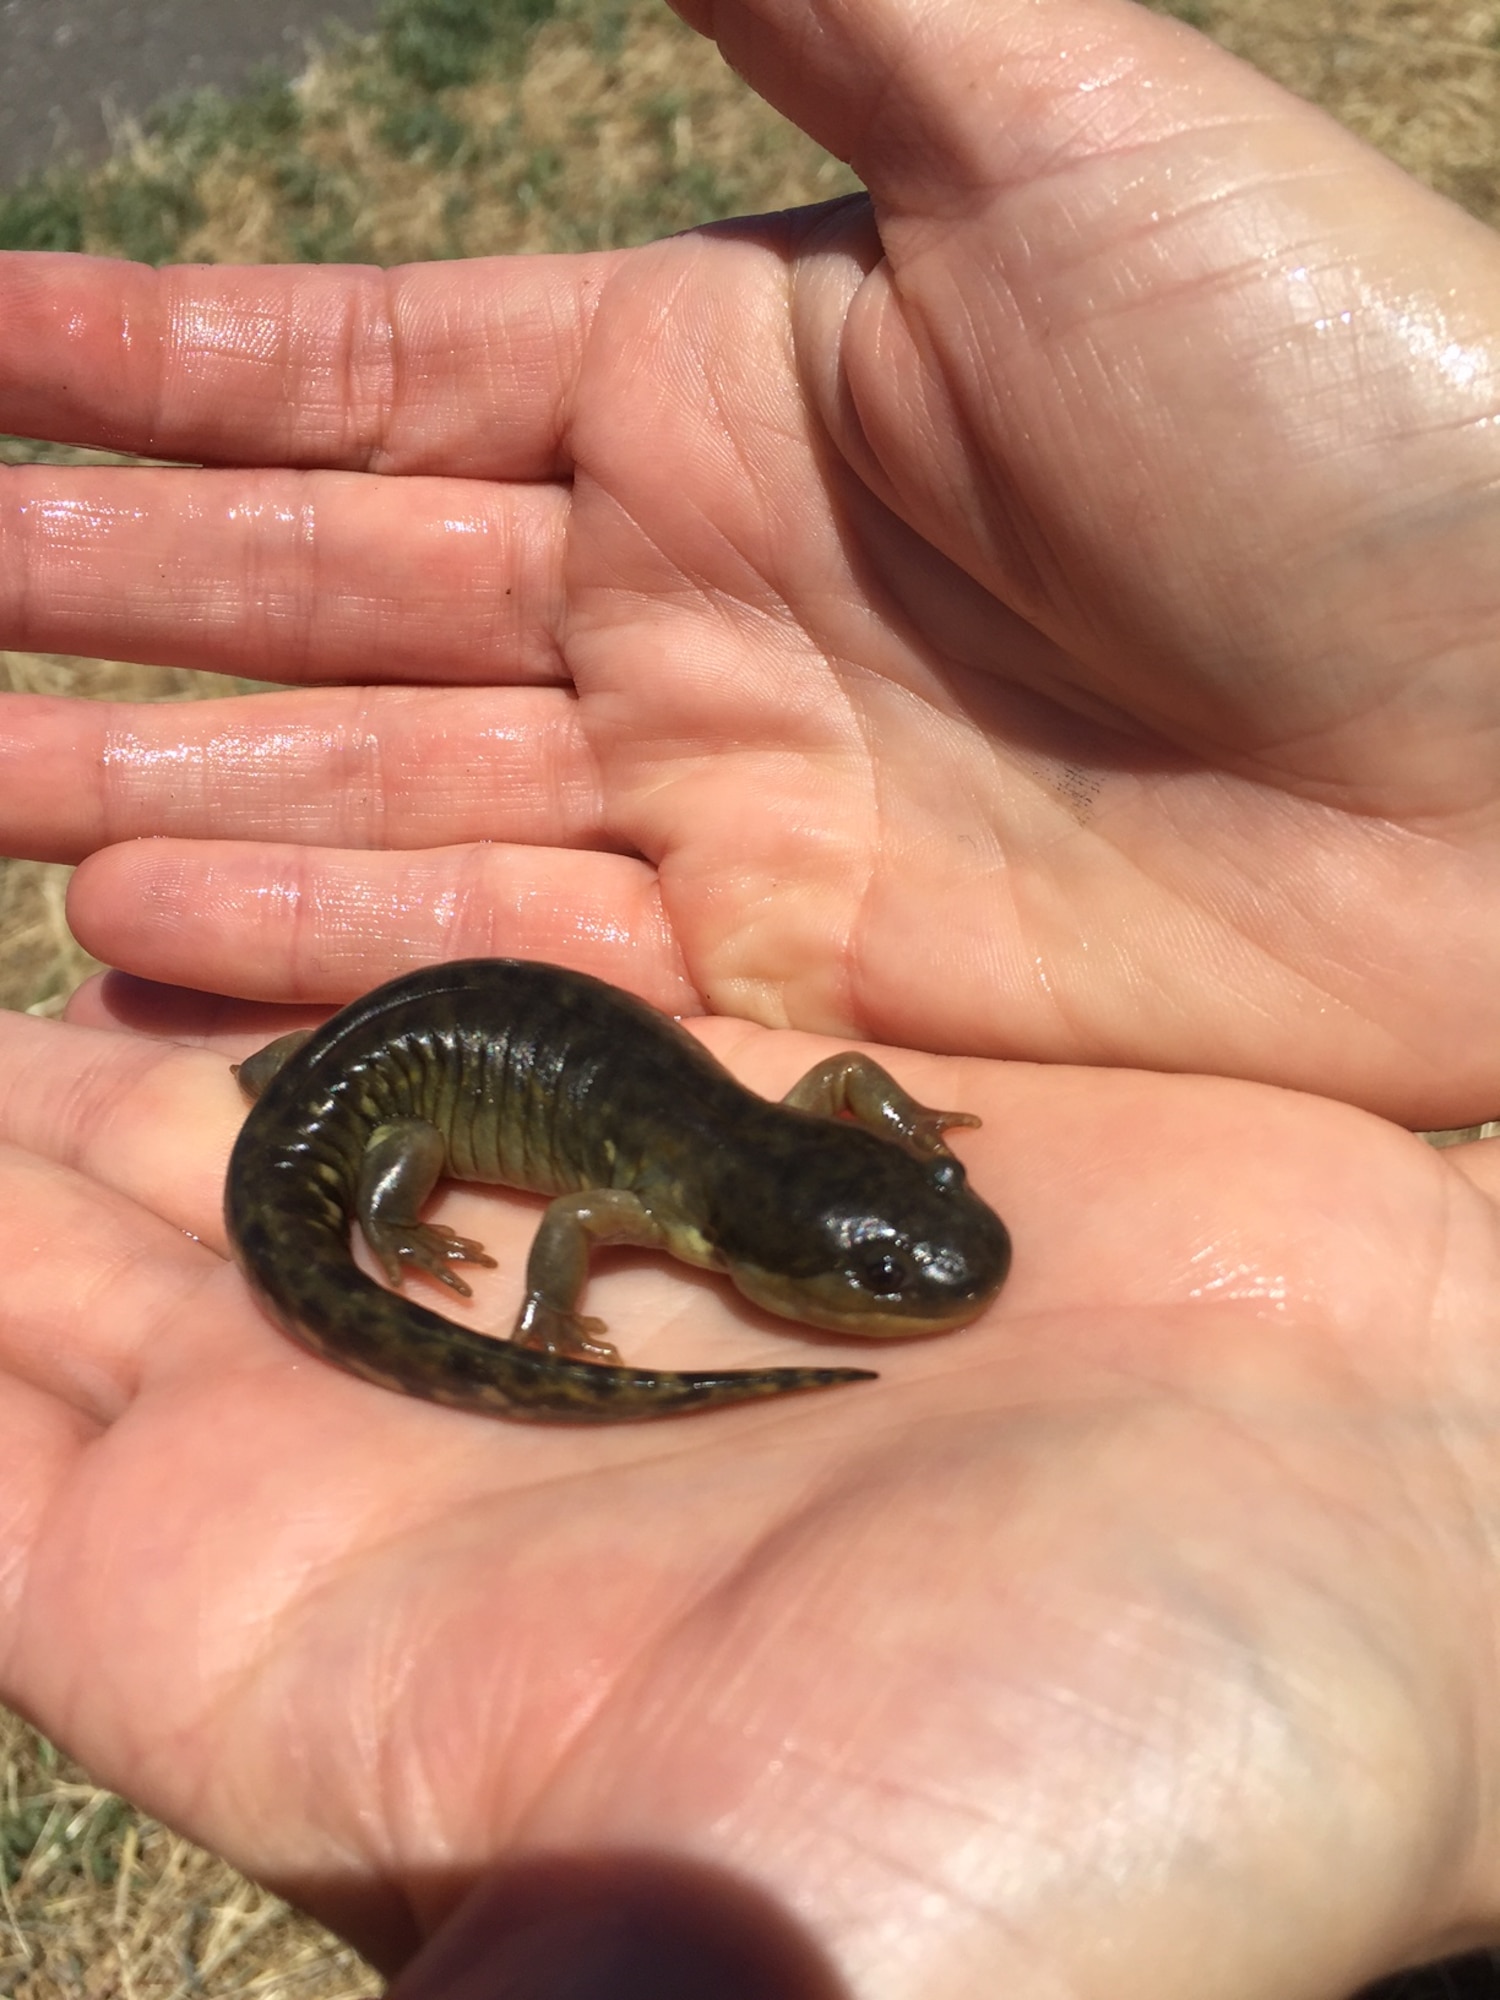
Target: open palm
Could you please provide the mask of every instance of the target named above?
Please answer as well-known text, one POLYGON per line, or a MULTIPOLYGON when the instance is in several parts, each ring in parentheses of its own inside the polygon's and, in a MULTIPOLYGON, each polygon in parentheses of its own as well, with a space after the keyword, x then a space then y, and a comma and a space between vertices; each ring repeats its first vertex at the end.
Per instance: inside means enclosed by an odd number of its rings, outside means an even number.
POLYGON ((1493 494, 1500 471, 1494 338, 1500 255, 1485 232, 1175 25, 1123 4, 1098 41, 1068 38, 1069 8, 1018 9, 851 8, 788 64, 799 6, 718 15, 735 59, 864 173, 874 197, 610 255, 354 272, 145 271, 56 258, 1 265, 0 424, 205 463, 205 470, 11 471, 0 488, 0 641, 185 662, 315 684, 254 706, 81 718, 48 704, 9 705, 0 838, 13 851, 83 857, 74 923, 99 955, 153 977, 265 998, 342 999, 418 959, 505 949, 583 963, 666 1004, 960 1051, 1210 1069, 1320 1087, 1417 1123, 1461 1122, 1500 1096, 1500 837, 1496 837, 1493 494))
MULTIPOLYGON (((674 1853, 758 1884, 864 2000, 1043 1991, 1200 1996, 1206 1963, 1221 2000, 1331 1995, 1492 1917, 1493 1625, 1499 1227, 1492 1202, 1446 1160, 1362 1114, 1251 1085, 906 1057, 897 1067, 920 1093, 977 1107, 984 1130, 958 1136, 977 1185, 1006 1211, 1022 1250, 1004 1300, 962 1334, 880 1350, 880 1382, 771 1407, 601 1433, 534 1430, 446 1412, 370 1389, 305 1356, 257 1315, 224 1257, 216 1190, 239 1111, 221 1054, 11 1018, 0 1022, 0 1140, 9 1255, 0 1342, 3 1681, 8 1693, 112 1782, 395 1960, 497 1861, 605 1850, 674 1853)), ((713 1281, 635 1258, 592 1288, 627 1357, 670 1365, 787 1358, 788 1340, 713 1281)), ((474 1194, 453 1204, 501 1256, 481 1319, 511 1306, 534 1203, 474 1194)), ((812 1038, 716 1022, 708 1037, 761 1090, 780 1089, 821 1051, 812 1038)))

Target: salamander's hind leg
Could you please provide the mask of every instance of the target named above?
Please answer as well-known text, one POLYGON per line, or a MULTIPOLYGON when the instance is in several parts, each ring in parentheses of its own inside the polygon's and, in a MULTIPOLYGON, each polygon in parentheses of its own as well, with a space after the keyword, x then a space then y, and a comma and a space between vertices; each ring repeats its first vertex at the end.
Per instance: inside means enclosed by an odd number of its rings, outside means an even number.
POLYGON ((944 1129, 957 1126, 978 1127, 981 1119, 970 1113, 939 1110, 921 1105, 875 1061, 859 1053, 846 1052, 821 1061, 790 1090, 783 1101, 790 1106, 831 1117, 845 1113, 870 1130, 897 1141, 919 1157, 953 1157, 943 1138, 944 1129))
POLYGON ((400 1286, 408 1268, 418 1268, 465 1297, 472 1289, 450 1266, 457 1262, 493 1267, 494 1261, 477 1241, 461 1237, 444 1225, 420 1221, 420 1213, 443 1171, 447 1154, 441 1134, 425 1120, 411 1119, 380 1125, 372 1135, 365 1152, 356 1199, 356 1211, 361 1231, 392 1285, 400 1286))
POLYGON ((621 1360, 614 1346, 596 1337, 606 1331, 606 1323, 575 1311, 587 1277, 590 1248, 593 1243, 624 1243, 663 1248, 665 1233, 635 1194, 614 1188, 565 1195, 554 1200, 545 1212, 528 1256, 525 1298, 511 1337, 520 1345, 565 1358, 614 1365, 621 1360))
POLYGON ((231 1074, 235 1076, 244 1095, 252 1101, 260 1097, 271 1080, 290 1059, 311 1037, 313 1030, 300 1030, 283 1035, 239 1063, 231 1066, 231 1074))

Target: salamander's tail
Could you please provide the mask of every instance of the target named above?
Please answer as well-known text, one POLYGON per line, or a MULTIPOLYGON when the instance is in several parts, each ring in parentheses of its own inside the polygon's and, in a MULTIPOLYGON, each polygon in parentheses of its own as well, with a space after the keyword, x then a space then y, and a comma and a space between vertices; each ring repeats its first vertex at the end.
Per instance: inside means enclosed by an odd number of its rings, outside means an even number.
MULTIPOLYGON (((445 1325, 441 1376, 427 1372, 411 1392, 451 1406, 534 1423, 609 1424, 665 1417, 875 1379, 873 1371, 837 1368, 790 1367, 747 1371, 701 1372, 656 1371, 559 1359, 454 1326, 455 1343, 445 1331, 452 1323, 445 1325)), ((356 1366, 350 1358, 340 1355, 343 1366, 356 1366)))
POLYGON ((348 1314, 283 1317, 285 1328, 320 1356, 375 1384, 451 1407, 534 1423, 616 1423, 663 1417, 873 1379, 873 1371, 839 1368, 790 1367, 748 1371, 668 1372, 566 1360, 476 1332, 378 1286, 358 1273, 358 1310, 348 1314))
POLYGON ((534 1423, 617 1423, 662 1417, 874 1379, 872 1370, 796 1367, 745 1371, 665 1372, 566 1360, 473 1331, 371 1281, 337 1240, 311 1241, 317 1225, 303 1223, 308 1240, 294 1245, 284 1239, 299 1232, 283 1227, 276 1247, 261 1241, 267 1217, 230 1213, 231 1234, 242 1268, 263 1305, 289 1334, 322 1358, 378 1386, 455 1408, 534 1423))

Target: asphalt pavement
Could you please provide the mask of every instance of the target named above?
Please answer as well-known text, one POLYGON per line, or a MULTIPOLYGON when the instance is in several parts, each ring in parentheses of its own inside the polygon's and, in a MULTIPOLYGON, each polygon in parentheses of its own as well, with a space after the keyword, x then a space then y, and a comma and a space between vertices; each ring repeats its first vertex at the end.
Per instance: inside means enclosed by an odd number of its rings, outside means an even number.
POLYGON ((209 84, 229 89, 269 62, 291 75, 302 68, 310 36, 331 17, 363 30, 375 25, 380 0, 0 0, 0 186, 70 150, 95 158, 106 150, 111 130, 122 117, 139 116, 164 97, 209 84))

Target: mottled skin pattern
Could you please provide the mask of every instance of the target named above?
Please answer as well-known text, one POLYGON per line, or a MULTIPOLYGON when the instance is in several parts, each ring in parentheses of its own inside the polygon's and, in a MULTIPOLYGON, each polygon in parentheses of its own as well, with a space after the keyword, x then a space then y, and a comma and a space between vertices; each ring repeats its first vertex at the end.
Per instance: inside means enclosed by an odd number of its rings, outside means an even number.
POLYGON ((778 1106, 745 1089, 671 1019, 592 977, 527 960, 475 960, 437 966, 393 981, 345 1009, 309 1037, 287 1037, 241 1067, 241 1085, 256 1098, 231 1155, 225 1198, 226 1227, 238 1261, 263 1305, 285 1329, 321 1356, 379 1385, 463 1409, 534 1421, 606 1422, 661 1416, 871 1378, 864 1369, 782 1368, 712 1373, 651 1372, 625 1366, 575 1308, 593 1241, 642 1243, 729 1275, 747 1296, 783 1315, 875 1337, 953 1327, 973 1317, 1000 1287, 1010 1260, 1004 1225, 972 1192, 942 1138, 943 1126, 977 1119, 920 1107, 874 1063, 853 1054, 819 1065, 778 1106), (480 1335, 377 1284, 358 1270, 349 1247, 355 1220, 396 1285, 410 1263, 465 1294, 453 1263, 491 1263, 478 1245, 417 1218, 439 1175, 553 1194, 528 1262, 526 1298, 509 1340, 480 1335))

